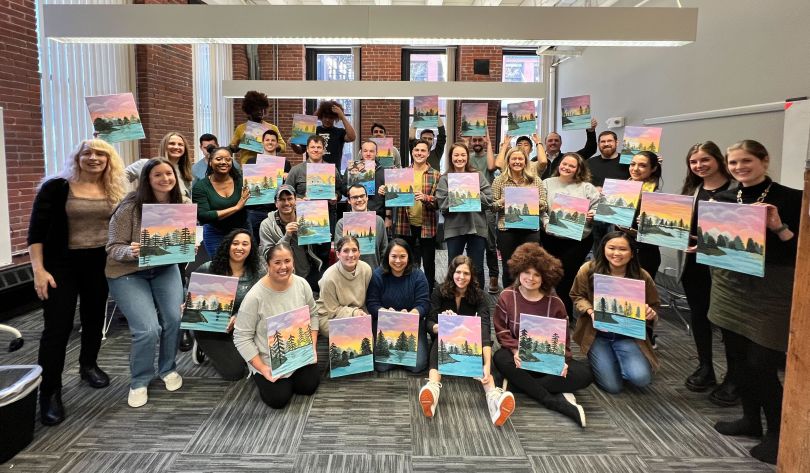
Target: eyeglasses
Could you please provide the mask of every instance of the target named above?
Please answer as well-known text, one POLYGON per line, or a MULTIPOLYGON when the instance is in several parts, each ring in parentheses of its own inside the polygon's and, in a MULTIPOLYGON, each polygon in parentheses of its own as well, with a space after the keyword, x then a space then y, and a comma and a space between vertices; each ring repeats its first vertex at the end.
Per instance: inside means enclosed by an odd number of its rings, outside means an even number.
POLYGON ((349 196, 349 199, 352 200, 361 200, 367 198, 367 195, 363 194, 364 195, 359 195, 349 196))

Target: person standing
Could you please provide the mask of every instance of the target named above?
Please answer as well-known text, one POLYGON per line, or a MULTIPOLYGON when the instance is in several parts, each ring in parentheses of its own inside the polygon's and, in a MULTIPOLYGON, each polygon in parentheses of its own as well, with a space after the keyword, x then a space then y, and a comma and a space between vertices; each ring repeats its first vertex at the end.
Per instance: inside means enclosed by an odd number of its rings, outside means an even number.
MULTIPOLYGON (((344 145, 353 142, 356 138, 356 133, 350 122, 346 116, 342 105, 335 101, 321 101, 315 114, 321 123, 316 129, 316 134, 322 138, 323 146, 322 159, 324 162, 334 164, 338 173, 341 171, 344 145), (341 122, 343 128, 339 128, 335 125, 337 121, 341 122)), ((299 145, 293 144, 293 149, 296 153, 303 154, 305 149, 299 145)), ((308 157, 312 157, 309 151, 309 139, 306 150, 308 157)))
MULTIPOLYGON (((181 133, 173 131, 164 135, 159 145, 160 151, 158 156, 168 160, 177 168, 177 178, 183 195, 187 198, 191 199, 192 185, 194 179, 189 143, 181 133)), ((130 183, 138 180, 142 170, 150 158, 143 158, 134 162, 125 168, 125 174, 130 183)))
POLYGON ((416 137, 416 129, 412 124, 409 130, 409 147, 412 151, 418 140, 425 141, 429 146, 430 150, 427 161, 433 169, 440 170, 440 164, 443 156, 446 143, 446 133, 442 118, 438 117, 437 122, 438 136, 434 133, 432 129, 426 128, 421 130, 418 139, 416 137))
MULTIPOLYGON (((365 254, 360 255, 360 260, 364 261, 372 268, 376 268, 379 264, 387 242, 387 237, 385 224, 382 218, 375 214, 375 244, 373 253, 365 254)), ((365 187, 359 184, 354 184, 348 190, 348 198, 352 212, 367 212, 368 198, 365 187)), ((344 235, 344 218, 340 218, 335 225, 334 240, 335 245, 344 235)))
MULTIPOLYGON (((278 139, 278 152, 284 152, 286 149, 286 144, 281 136, 277 126, 264 120, 264 117, 270 104, 266 94, 256 91, 248 91, 245 95, 242 101, 242 110, 247 116, 249 121, 259 123, 268 130, 272 130, 276 132, 278 139)), ((239 144, 245 133, 247 125, 247 121, 240 124, 235 128, 230 144, 231 153, 238 153, 238 160, 240 164, 245 164, 250 159, 256 157, 257 153, 253 151, 239 148, 239 144)))
MULTIPOLYGON (((566 153, 561 151, 562 139, 559 133, 552 131, 547 136, 545 142, 545 151, 548 164, 540 177, 545 180, 553 175, 559 166, 562 158, 566 153)), ((597 147, 597 141, 595 131, 598 122, 596 118, 591 118, 591 127, 586 129, 586 142, 584 147, 576 152, 579 156, 586 157, 592 156, 596 153, 597 147)))
MULTIPOLYGON (((497 170, 488 128, 485 137, 472 137, 468 140, 470 148, 470 162, 488 182, 492 185, 495 179, 495 175, 497 170)), ((497 250, 497 222, 496 213, 489 209, 485 209, 485 214, 487 221, 488 231, 485 255, 489 276, 489 281, 488 292, 491 294, 497 294, 498 290, 498 284, 499 270, 497 250)))

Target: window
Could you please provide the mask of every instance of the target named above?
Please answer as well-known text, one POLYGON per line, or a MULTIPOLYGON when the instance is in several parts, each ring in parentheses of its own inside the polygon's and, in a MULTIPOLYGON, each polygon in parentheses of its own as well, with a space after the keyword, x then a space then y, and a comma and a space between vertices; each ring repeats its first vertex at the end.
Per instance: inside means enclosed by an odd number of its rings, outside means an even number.
MULTIPOLYGON (((332 81, 354 81, 354 58, 351 49, 308 49, 306 57, 307 65, 307 80, 332 81)), ((334 100, 342 105, 347 119, 352 123, 354 112, 352 99, 325 97, 320 100, 334 100)), ((354 143, 345 143, 340 165, 341 170, 345 170, 347 164, 352 158, 354 147, 354 143)), ((317 109, 319 100, 309 99, 307 103, 306 110, 308 114, 314 114, 317 109)), ((339 121, 334 125, 343 129, 343 124, 339 121)))
MULTIPOLYGON (((446 50, 403 50, 403 80, 418 82, 444 82, 448 75, 447 57, 446 50)), ((413 100, 405 100, 402 107, 403 115, 401 122, 403 126, 401 143, 408 143, 408 133, 414 110, 413 100)), ((447 100, 439 100, 439 114, 443 122, 447 122, 447 100)), ((401 150, 403 161, 402 166, 409 165, 409 154, 405 150, 401 150)), ((438 127, 433 127, 434 134, 438 134, 438 127)), ((417 137, 422 129, 417 129, 417 137)))
MULTIPOLYGON (((542 57, 535 54, 534 51, 504 51, 503 56, 502 82, 543 82, 542 69, 542 57)), ((507 107, 509 104, 531 100, 531 99, 502 100, 498 134, 500 136, 505 135, 508 129, 507 122, 507 107)), ((542 116, 543 104, 543 100, 536 100, 535 103, 538 121, 537 128, 540 129, 540 125, 539 120, 542 116)), ((513 144, 518 136, 512 136, 513 144)), ((532 150, 532 156, 536 156, 536 150, 532 150)))
MULTIPOLYGON (((217 136, 219 143, 226 144, 230 141, 233 130, 233 106, 232 101, 224 97, 222 91, 222 80, 230 80, 232 76, 232 70, 231 49, 230 45, 214 44, 203 44, 192 45, 194 77, 194 116, 195 136, 188 138, 195 142, 203 133, 211 133, 217 136)), ((195 149, 195 156, 199 154, 195 149)))

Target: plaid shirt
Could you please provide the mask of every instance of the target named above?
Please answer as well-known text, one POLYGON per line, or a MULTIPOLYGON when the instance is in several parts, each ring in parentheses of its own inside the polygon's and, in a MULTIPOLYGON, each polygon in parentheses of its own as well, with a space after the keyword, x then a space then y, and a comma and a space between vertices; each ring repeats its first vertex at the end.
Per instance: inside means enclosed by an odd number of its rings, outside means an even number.
MULTIPOLYGON (((429 165, 423 174, 421 191, 427 198, 422 204, 422 223, 421 238, 431 238, 435 237, 437 226, 437 220, 435 196, 436 186, 441 175, 429 165)), ((394 224, 394 235, 411 236, 410 224, 408 214, 409 207, 397 207, 396 210, 394 224)))
POLYGON ((540 178, 535 177, 533 182, 519 184, 510 177, 509 172, 503 172, 495 179, 492 185, 492 194, 493 202, 492 207, 493 211, 497 211, 497 225, 499 230, 505 230, 505 225, 504 202, 498 202, 505 197, 503 190, 506 187, 535 186, 538 188, 539 200, 539 207, 541 216, 547 209, 547 194, 540 178))

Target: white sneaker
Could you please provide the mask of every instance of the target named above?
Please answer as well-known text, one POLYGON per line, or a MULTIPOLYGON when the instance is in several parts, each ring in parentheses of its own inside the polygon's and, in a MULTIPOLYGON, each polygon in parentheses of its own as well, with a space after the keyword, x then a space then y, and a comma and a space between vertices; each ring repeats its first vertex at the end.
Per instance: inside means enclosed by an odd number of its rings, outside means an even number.
POLYGON ((418 398, 424 414, 427 417, 432 417, 435 413, 436 408, 440 393, 441 383, 433 381, 428 381, 420 390, 418 398))
POLYGON ((502 426, 513 412, 515 409, 515 400, 513 394, 500 388, 496 387, 489 391, 486 395, 488 407, 491 419, 495 426, 502 426))
POLYGON ((143 406, 147 403, 148 397, 147 387, 142 387, 135 389, 130 389, 127 402, 129 406, 135 408, 143 406))
POLYGON ((572 393, 562 393, 563 397, 570 403, 573 404, 577 404, 577 401, 575 395, 572 393))
POLYGON ((162 381, 163 380, 168 391, 175 391, 181 388, 183 383, 183 378, 175 371, 173 371, 162 377, 162 381))

